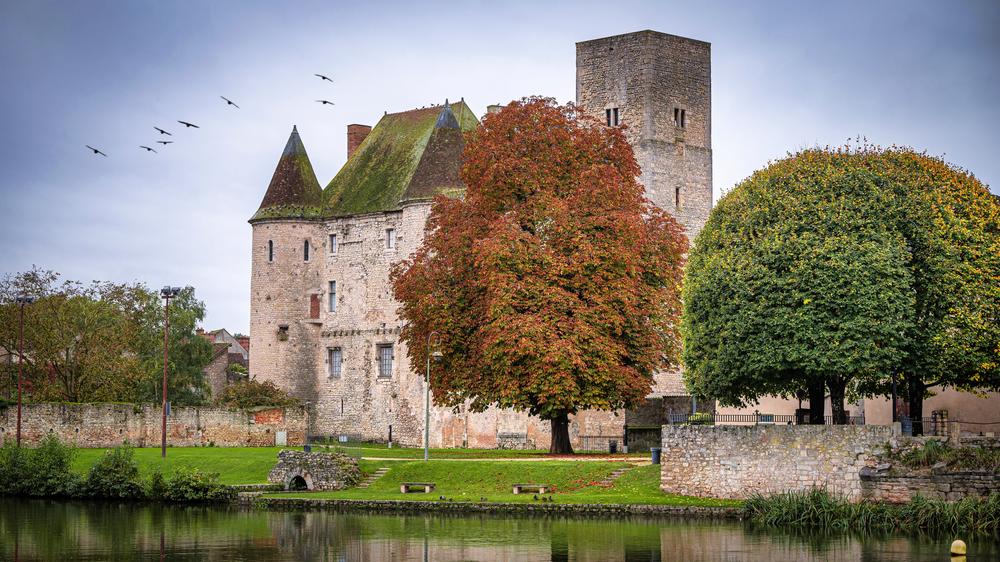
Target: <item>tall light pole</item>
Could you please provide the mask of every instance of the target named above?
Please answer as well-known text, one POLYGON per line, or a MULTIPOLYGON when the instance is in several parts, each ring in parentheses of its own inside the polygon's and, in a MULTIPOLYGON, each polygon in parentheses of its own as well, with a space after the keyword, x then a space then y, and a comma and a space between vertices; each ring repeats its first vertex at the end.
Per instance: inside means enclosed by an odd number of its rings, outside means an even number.
POLYGON ((430 390, 430 372, 431 360, 432 354, 435 359, 442 357, 442 353, 438 350, 431 352, 431 345, 432 339, 439 335, 437 331, 432 331, 427 335, 425 390, 425 417, 424 440, 424 461, 429 460, 429 437, 430 401, 431 397, 430 390))
POLYGON ((164 357, 161 404, 161 458, 166 458, 166 422, 167 400, 168 349, 169 345, 169 303, 170 299, 178 296, 181 290, 179 287, 164 286, 160 292, 160 296, 164 299, 165 303, 164 346, 164 357))
POLYGON ((19 448, 21 441, 22 400, 22 381, 23 377, 22 373, 23 355, 23 325, 24 309, 27 304, 31 304, 34 300, 33 297, 22 295, 15 297, 15 301, 19 306, 19 329, 18 360, 17 400, 16 435, 16 444, 19 448))

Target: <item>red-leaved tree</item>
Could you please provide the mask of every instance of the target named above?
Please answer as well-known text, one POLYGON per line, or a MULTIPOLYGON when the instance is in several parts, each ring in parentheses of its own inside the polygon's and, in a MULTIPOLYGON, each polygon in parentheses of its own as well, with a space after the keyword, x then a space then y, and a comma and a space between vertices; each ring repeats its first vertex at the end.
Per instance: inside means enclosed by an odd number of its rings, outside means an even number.
POLYGON ((681 308, 679 293, 687 242, 678 224, 644 197, 643 188, 637 181, 639 167, 621 129, 609 128, 578 112, 572 105, 560 106, 548 98, 526 98, 485 117, 480 128, 468 136, 461 176, 467 188, 465 199, 435 198, 422 247, 393 270, 394 291, 407 325, 402 334, 414 365, 424 365, 429 339, 444 357, 433 366, 431 385, 435 404, 451 407, 466 403, 475 412, 491 407, 512 408, 552 421, 551 453, 572 453, 568 430, 568 416, 582 409, 615 410, 637 406, 651 390, 654 372, 675 365, 679 352, 678 320, 681 308))

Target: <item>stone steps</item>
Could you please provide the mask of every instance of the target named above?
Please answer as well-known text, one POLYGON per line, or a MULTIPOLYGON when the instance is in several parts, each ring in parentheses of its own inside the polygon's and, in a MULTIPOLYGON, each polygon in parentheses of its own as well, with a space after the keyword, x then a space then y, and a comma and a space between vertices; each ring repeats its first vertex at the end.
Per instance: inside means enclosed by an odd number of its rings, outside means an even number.
POLYGON ((386 474, 389 470, 389 468, 384 467, 378 469, 373 473, 367 476, 357 487, 362 489, 368 487, 377 480, 386 474))
POLYGON ((615 470, 605 478, 597 483, 598 486, 605 487, 611 487, 616 480, 625 473, 632 469, 632 466, 625 467, 619 468, 615 470))

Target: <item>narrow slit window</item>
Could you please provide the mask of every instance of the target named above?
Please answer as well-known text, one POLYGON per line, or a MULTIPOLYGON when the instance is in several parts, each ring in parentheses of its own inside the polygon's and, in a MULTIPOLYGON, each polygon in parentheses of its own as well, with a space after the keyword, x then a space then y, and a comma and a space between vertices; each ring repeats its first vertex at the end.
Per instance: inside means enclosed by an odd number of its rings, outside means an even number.
POLYGON ((268 260, 269 262, 273 262, 274 256, 274 247, 273 240, 269 240, 267 244, 268 254, 268 260))
POLYGON ((334 347, 332 348, 328 348, 328 362, 329 378, 341 378, 342 370, 342 351, 340 347, 334 347))
POLYGON ((338 250, 338 240, 336 234, 329 234, 329 253, 332 255, 336 255, 338 250))
POLYGON ((328 300, 328 312, 336 312, 336 281, 329 281, 328 300))
POLYGON ((675 107, 674 109, 673 116, 674 114, 673 119, 675 126, 680 126, 680 109, 675 107))
POLYGON ((309 240, 305 240, 303 246, 303 260, 307 262, 309 261, 310 257, 310 245, 309 240))
POLYGON ((385 230, 385 245, 386 249, 396 249, 396 229, 390 228, 385 230))
POLYGON ((682 205, 681 192, 681 188, 676 186, 675 191, 675 206, 677 210, 681 210, 682 205))
POLYGON ((682 109, 680 111, 680 127, 685 129, 686 125, 686 110, 682 109))
POLYGON ((381 344, 377 346, 378 369, 378 378, 391 378, 392 374, 393 352, 393 346, 390 344, 381 344))
POLYGON ((609 128, 612 124, 612 113, 611 109, 606 109, 606 123, 609 128))
POLYGON ((619 124, 619 108, 615 107, 617 108, 612 108, 612 120, 613 126, 618 126, 619 124))

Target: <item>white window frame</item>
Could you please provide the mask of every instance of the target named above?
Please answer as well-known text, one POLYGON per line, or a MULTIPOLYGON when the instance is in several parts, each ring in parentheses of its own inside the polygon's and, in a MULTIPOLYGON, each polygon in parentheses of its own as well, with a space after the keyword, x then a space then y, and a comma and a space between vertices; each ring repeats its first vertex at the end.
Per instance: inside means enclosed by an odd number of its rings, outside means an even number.
POLYGON ((385 228, 385 249, 390 250, 395 250, 397 246, 397 232, 395 228, 385 228))
POLYGON ((331 233, 328 235, 329 251, 329 255, 337 255, 338 251, 338 237, 336 233, 331 233))

